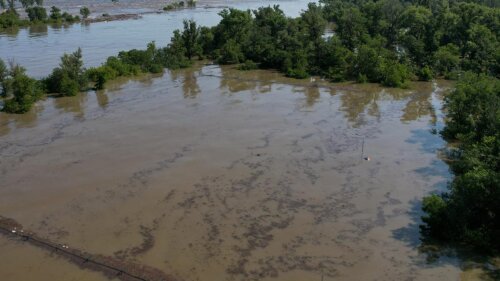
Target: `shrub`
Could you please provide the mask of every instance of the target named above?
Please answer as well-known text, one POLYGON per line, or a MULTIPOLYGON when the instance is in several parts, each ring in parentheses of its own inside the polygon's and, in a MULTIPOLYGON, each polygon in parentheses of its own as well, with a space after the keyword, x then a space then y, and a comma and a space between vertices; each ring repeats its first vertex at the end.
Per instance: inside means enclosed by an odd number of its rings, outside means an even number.
POLYGON ((3 28, 8 28, 17 26, 21 26, 25 24, 25 22, 18 17, 20 16, 16 13, 11 11, 7 11, 0 14, 0 29, 3 28))
POLYGON ((257 69, 258 67, 258 65, 254 62, 250 60, 246 60, 245 62, 238 67, 238 69, 243 70, 250 70, 257 69))
POLYGON ((164 69, 164 67, 162 65, 158 64, 153 64, 148 68, 149 72, 154 73, 162 73, 164 69))
POLYGON ((64 12, 61 16, 64 21, 68 23, 71 23, 76 22, 80 20, 79 16, 73 16, 70 14, 66 12, 64 12))
POLYGON ((422 67, 424 68, 419 69, 418 74, 419 79, 423 81, 428 81, 432 80, 434 76, 433 72, 431 68, 427 66, 422 67))
POLYGON ((97 68, 91 68, 86 71, 86 75, 90 81, 94 82, 95 84, 95 89, 100 90, 100 89, 104 89, 105 83, 110 80, 117 78, 119 75, 117 71, 111 67, 105 64, 105 65, 101 66, 97 68))
POLYGON ((366 75, 364 74, 360 74, 362 73, 358 74, 356 81, 359 83, 367 83, 368 81, 368 79, 366 75))
POLYGON ((80 87, 79 83, 75 80, 71 79, 67 74, 68 73, 64 73, 60 82, 60 88, 59 93, 63 95, 64 96, 74 96, 80 91, 80 87))
POLYGON ((381 67, 380 72, 381 81, 382 85, 392 87, 401 87, 399 88, 407 87, 407 79, 410 77, 408 68, 404 65, 396 62, 388 61, 383 63, 381 67))
POLYGON ((168 5, 163 8, 164 11, 169 11, 175 9, 175 6, 171 4, 168 5))

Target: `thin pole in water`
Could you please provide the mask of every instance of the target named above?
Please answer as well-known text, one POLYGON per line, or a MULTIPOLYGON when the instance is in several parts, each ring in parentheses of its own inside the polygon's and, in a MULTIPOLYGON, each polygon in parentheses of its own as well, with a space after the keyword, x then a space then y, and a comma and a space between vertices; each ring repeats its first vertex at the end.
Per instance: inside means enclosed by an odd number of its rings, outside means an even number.
POLYGON ((365 139, 363 136, 362 143, 362 148, 361 155, 361 159, 363 159, 364 153, 364 147, 365 139))

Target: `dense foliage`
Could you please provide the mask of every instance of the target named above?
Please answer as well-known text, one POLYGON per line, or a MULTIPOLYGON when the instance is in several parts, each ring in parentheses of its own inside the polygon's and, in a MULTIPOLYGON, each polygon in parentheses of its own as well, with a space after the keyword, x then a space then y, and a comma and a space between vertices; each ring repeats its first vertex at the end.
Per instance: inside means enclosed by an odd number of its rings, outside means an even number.
POLYGON ((500 252, 500 176, 500 81, 496 78, 470 73, 466 73, 457 84, 456 89, 446 97, 445 103, 447 110, 448 122, 442 133, 445 138, 459 142, 459 147, 451 156, 452 160, 451 167, 455 177, 449 186, 449 192, 424 198, 423 209, 428 214, 422 218, 426 224, 423 228, 424 232, 432 237, 448 241, 460 243, 481 250, 489 252, 500 252))
POLYGON ((497 76, 500 57, 498 37, 499 29, 499 10, 479 4, 457 1, 446 3, 440 1, 412 2, 393 0, 360 0, 354 1, 322 0, 320 5, 311 3, 299 18, 287 18, 278 6, 260 8, 253 11, 242 11, 234 9, 223 10, 219 15, 223 18, 216 27, 198 27, 192 22, 184 28, 184 33, 177 31, 174 35, 173 45, 179 58, 208 57, 222 64, 233 64, 252 62, 260 67, 277 69, 292 77, 303 78, 312 75, 319 75, 335 81, 350 80, 376 82, 393 87, 407 87, 407 81, 414 79, 428 80, 438 77, 456 79, 465 70, 497 76), (333 28, 333 35, 325 36, 324 31, 327 26, 333 28))

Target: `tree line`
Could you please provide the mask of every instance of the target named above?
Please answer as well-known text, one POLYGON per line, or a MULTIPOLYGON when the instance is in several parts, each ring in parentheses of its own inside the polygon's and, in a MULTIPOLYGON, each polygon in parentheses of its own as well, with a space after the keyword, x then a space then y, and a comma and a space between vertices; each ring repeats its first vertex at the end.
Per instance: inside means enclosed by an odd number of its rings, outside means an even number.
MULTIPOLYGON (((58 7, 52 6, 49 14, 43 6, 43 0, 17 0, 24 8, 29 20, 21 19, 21 18, 16 10, 16 0, 0 0, 0 8, 5 9, 3 13, 0 14, 0 30, 2 29, 23 26, 27 26, 31 24, 37 24, 44 23, 42 24, 55 23, 59 24, 64 23, 73 23, 81 21, 79 16, 74 16, 66 12, 62 12, 58 7)), ((85 18, 89 15, 90 11, 86 7, 82 7, 80 10, 81 15, 85 18)))
MULTIPOLYGON (((5 10, 0 15, 0 31, 3 29, 17 27, 23 27, 36 24, 70 24, 80 22, 81 20, 80 16, 71 14, 67 12, 62 12, 61 9, 55 6, 50 7, 49 14, 43 4, 43 0, 0 0, 0 8, 5 10), (27 19, 22 19, 16 9, 16 3, 24 8, 27 15, 27 19)), ((78 11, 83 19, 87 19, 91 12, 89 8, 84 6, 78 11)), ((103 14, 102 17, 109 17, 109 14, 103 14)), ((116 0, 110 0, 113 2, 119 2, 116 0)))
POLYGON ((493 77, 482 74, 466 73, 457 83, 454 91, 445 97, 445 106, 447 113, 447 122, 442 134, 445 139, 459 145, 449 153, 449 163, 455 178, 448 184, 448 191, 440 194, 435 194, 425 197, 423 201, 423 209, 426 213, 423 217, 422 231, 426 240, 435 239, 458 245, 485 253, 495 255, 500 254, 500 104, 500 81, 493 77))

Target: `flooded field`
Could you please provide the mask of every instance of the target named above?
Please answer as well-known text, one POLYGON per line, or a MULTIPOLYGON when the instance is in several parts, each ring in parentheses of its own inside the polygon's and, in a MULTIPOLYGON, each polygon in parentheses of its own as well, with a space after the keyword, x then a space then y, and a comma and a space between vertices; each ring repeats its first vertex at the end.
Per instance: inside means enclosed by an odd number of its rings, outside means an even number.
MULTIPOLYGON (((29 75, 39 78, 46 76, 51 73, 52 69, 58 66, 63 53, 72 53, 80 47, 83 52, 83 57, 86 67, 99 66, 110 56, 117 55, 119 51, 134 49, 145 49, 148 42, 155 41, 158 46, 166 46, 169 42, 174 30, 183 28, 183 19, 194 19, 199 25, 210 26, 216 25, 220 20, 218 13, 225 7, 229 7, 241 9, 256 9, 262 6, 279 5, 286 15, 292 17, 298 16, 302 9, 306 8, 308 2, 315 1, 297 0, 246 1, 213 1, 208 7, 201 3, 194 9, 187 9, 157 14, 144 14, 140 19, 134 20, 102 22, 87 24, 76 24, 65 26, 33 26, 28 28, 8 30, 0 34, 0 58, 6 62, 13 60, 26 68, 29 75)), ((114 10, 112 13, 132 12, 136 13, 143 11, 132 4, 133 11, 114 10)), ((68 6, 82 1, 68 1, 68 6)), ((105 1, 95 1, 101 3, 110 3, 110 0, 105 1)), ((144 1, 139 1, 136 5, 144 4, 144 1)), ((122 5, 132 1, 125 1, 122 5)))
MULTIPOLYGON (((425 254, 419 251, 420 201, 425 194, 444 189, 450 175, 446 164, 437 157, 437 151, 446 144, 431 130, 441 128, 441 96, 451 86, 443 82, 413 84, 410 90, 385 89, 375 85, 331 84, 284 78, 274 72, 260 71, 243 72, 227 67, 200 65, 191 69, 169 72, 160 76, 118 81, 102 92, 88 92, 72 98, 46 99, 27 115, 0 115, 0 214, 16 220, 41 237, 91 253, 150 266, 181 280, 458 280, 461 275, 460 261, 452 256, 429 263, 425 254)), ((67 261, 53 253, 1 236, 0 273, 8 280, 109 280, 105 276, 67 261)))

